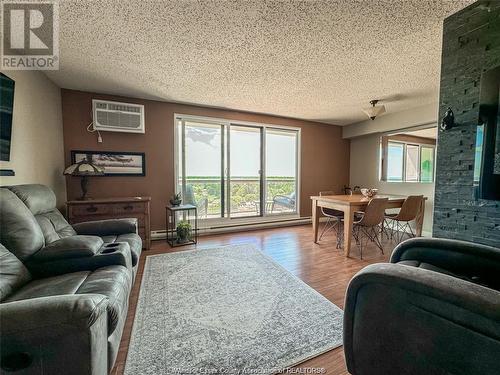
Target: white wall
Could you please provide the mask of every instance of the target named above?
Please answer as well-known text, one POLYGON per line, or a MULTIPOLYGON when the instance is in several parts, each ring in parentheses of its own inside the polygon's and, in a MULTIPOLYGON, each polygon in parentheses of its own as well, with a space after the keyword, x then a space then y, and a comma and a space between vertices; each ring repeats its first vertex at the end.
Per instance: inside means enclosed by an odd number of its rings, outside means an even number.
POLYGON ((62 206, 66 199, 66 191, 65 180, 62 174, 64 169, 64 159, 61 99, 60 89, 41 72, 37 71, 1 71, 15 81, 15 89, 10 162, 0 161, 0 168, 15 170, 15 176, 0 176, 0 185, 10 185, 30 183, 39 183, 47 185, 53 189, 57 198, 58 206, 62 206))
POLYGON ((433 201, 434 203, 434 184, 384 182, 379 180, 380 146, 380 133, 379 133, 351 139, 350 150, 350 186, 352 187, 357 185, 361 187, 378 188, 380 193, 404 195, 418 195, 423 194, 429 199, 426 201, 423 230, 425 236, 430 236, 432 231, 433 201))
POLYGON ((343 138, 351 138, 369 134, 399 130, 405 128, 437 123, 438 108, 437 97, 435 103, 426 105, 395 113, 390 113, 390 106, 386 105, 388 113, 383 115, 373 120, 368 119, 364 121, 346 126, 343 127, 343 138))

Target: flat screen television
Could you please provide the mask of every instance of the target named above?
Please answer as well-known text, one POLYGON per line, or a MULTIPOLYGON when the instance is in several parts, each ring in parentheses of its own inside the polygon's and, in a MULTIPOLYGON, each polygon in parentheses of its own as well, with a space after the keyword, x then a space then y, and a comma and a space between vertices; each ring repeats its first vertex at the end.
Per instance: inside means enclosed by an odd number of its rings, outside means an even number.
POLYGON ((15 82, 4 74, 0 73, 0 116, 1 114, 0 123, 0 161, 9 161, 10 159, 11 138, 12 132, 13 107, 14 101, 14 94, 15 82))

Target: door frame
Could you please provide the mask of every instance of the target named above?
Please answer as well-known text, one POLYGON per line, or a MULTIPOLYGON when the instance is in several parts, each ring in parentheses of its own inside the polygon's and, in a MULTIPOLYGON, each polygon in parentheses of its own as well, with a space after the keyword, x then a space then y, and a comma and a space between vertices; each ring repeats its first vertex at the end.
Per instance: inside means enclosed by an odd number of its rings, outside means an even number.
MULTIPOLYGON (((300 217, 301 191, 301 163, 302 159, 301 138, 301 128, 292 126, 267 123, 261 123, 228 118, 220 118, 187 114, 174 112, 173 116, 174 148, 174 182, 173 191, 177 193, 177 183, 181 166, 178 164, 186 162, 183 160, 178 160, 179 151, 178 136, 179 138, 178 125, 178 121, 189 120, 196 122, 206 122, 212 124, 222 125, 224 130, 221 139, 229 145, 229 132, 231 124, 261 128, 261 156, 261 197, 261 215, 256 216, 231 218, 226 215, 224 211, 220 218, 201 219, 203 223, 210 224, 206 226, 219 226, 239 224, 249 224, 267 221, 271 218, 278 219, 282 217, 287 219, 300 217), (295 212, 268 214, 265 211, 265 202, 267 195, 265 161, 266 132, 266 128, 296 132, 295 181, 296 201, 295 212)), ((221 189, 221 206, 227 211, 229 203, 229 185, 228 181, 230 154, 229 147, 222 146, 222 150, 223 156, 221 165, 223 174, 221 180, 222 184, 221 189)))

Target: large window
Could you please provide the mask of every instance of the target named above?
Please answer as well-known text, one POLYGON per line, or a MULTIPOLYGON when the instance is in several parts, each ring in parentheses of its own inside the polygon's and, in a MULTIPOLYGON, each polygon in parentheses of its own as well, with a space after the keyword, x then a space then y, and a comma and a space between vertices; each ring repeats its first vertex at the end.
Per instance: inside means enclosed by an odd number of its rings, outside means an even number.
POLYGON ((232 122, 223 120, 177 115, 176 120, 177 125, 176 132, 177 136, 176 169, 177 176, 176 191, 182 193, 184 203, 197 205, 200 219, 226 219, 259 217, 272 215, 293 214, 297 212, 298 170, 299 129, 266 125, 232 122))
POLYGON ((381 142, 381 180, 391 182, 413 182, 432 183, 434 174, 434 161, 435 145, 421 144, 391 140, 391 137, 382 137, 381 142))

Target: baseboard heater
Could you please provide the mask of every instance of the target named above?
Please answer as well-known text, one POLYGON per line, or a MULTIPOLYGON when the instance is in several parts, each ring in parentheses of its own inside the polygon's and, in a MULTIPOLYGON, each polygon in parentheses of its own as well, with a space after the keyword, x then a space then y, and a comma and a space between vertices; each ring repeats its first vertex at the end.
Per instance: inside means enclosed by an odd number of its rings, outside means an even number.
MULTIPOLYGON (((311 217, 303 217, 301 218, 297 218, 278 220, 263 221, 251 223, 237 223, 233 224, 204 227, 199 229, 199 235, 205 235, 229 232, 236 231, 244 229, 252 230, 257 229, 278 227, 300 225, 307 224, 311 224, 311 217)), ((151 239, 155 240, 166 239, 166 230, 151 231, 151 239)))

